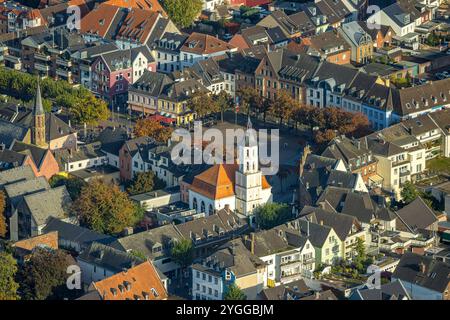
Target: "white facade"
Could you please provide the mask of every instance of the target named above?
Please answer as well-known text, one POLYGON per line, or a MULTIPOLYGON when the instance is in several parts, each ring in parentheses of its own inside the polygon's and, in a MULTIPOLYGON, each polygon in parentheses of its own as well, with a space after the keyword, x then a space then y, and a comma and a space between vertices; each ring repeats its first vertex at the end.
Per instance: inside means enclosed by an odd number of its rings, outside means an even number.
POLYGON ((268 255, 259 258, 265 262, 266 262, 266 271, 264 275, 264 286, 273 285, 277 285, 294 281, 306 277, 311 277, 313 272, 315 269, 315 249, 308 239, 303 248, 297 248, 286 251, 268 255))
POLYGON ((86 159, 78 161, 72 161, 65 163, 64 164, 64 171, 66 172, 70 172, 96 167, 104 165, 108 163, 108 158, 105 154, 105 156, 102 156, 94 158, 86 159))
POLYGON ((232 196, 219 199, 212 199, 192 190, 189 190, 189 204, 190 208, 195 209, 199 213, 204 212, 208 215, 214 214, 214 210, 222 210, 227 204, 229 207, 233 212, 236 208, 236 199, 234 195, 232 196))
POLYGON ((192 300, 223 300, 224 289, 225 287, 221 276, 198 270, 193 268, 192 271, 192 300))

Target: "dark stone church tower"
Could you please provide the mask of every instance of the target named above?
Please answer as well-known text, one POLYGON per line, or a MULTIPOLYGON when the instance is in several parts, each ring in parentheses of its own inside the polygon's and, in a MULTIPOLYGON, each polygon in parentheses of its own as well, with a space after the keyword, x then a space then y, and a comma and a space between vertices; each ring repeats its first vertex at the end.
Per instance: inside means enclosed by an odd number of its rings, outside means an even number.
POLYGON ((37 91, 33 111, 33 116, 32 139, 32 144, 39 146, 46 146, 46 139, 45 116, 45 112, 43 107, 40 86, 38 79, 37 91))

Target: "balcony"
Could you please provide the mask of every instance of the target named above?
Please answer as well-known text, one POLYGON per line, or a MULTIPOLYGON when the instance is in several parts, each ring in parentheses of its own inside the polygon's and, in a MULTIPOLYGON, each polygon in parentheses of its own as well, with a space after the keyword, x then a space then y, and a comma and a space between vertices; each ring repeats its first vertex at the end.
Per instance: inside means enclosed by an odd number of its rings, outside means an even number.
POLYGON ((297 265, 301 265, 302 264, 301 260, 292 260, 288 261, 281 263, 280 264, 281 269, 284 269, 286 267, 292 267, 297 265))
POLYGON ((21 59, 20 57, 16 57, 11 55, 5 54, 4 57, 5 60, 10 62, 14 64, 18 64, 21 63, 21 59))
POLYGON ((50 66, 46 65, 47 64, 35 63, 34 66, 35 69, 40 71, 47 72, 50 70, 50 66))
POLYGON ((403 160, 392 162, 392 167, 396 167, 407 164, 410 162, 409 159, 404 159, 406 160, 403 160))
POLYGON ((58 76, 67 78, 71 77, 72 73, 73 72, 62 69, 58 69, 57 68, 56 73, 58 76))
POLYGON ((411 175, 411 171, 409 170, 403 170, 405 171, 400 171, 399 174, 400 177, 404 177, 409 176, 411 175))
POLYGON ((35 60, 46 61, 50 61, 51 59, 52 58, 48 55, 43 54, 39 53, 35 53, 34 56, 35 60))
POLYGON ((73 62, 69 61, 59 58, 56 59, 56 64, 62 66, 67 67, 71 67, 73 62))

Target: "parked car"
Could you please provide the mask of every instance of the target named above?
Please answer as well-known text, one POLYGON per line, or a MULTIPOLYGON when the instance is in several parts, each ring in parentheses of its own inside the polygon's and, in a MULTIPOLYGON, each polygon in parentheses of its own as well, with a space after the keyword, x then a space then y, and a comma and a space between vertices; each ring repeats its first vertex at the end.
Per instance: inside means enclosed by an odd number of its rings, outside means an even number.
POLYGON ((232 39, 233 36, 231 34, 227 33, 225 35, 224 33, 223 39, 226 41, 230 41, 228 40, 232 39))

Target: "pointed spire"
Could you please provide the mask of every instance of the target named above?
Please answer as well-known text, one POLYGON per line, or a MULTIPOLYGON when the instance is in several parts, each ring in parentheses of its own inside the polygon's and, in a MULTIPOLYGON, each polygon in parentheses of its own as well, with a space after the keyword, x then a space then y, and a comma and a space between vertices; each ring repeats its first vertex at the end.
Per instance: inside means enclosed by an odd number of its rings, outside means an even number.
POLYGON ((249 115, 248 114, 247 129, 247 130, 250 129, 252 129, 252 123, 249 115))
POLYGON ((41 92, 39 78, 38 76, 37 89, 33 112, 34 115, 41 115, 45 113, 44 110, 42 102, 41 92))

